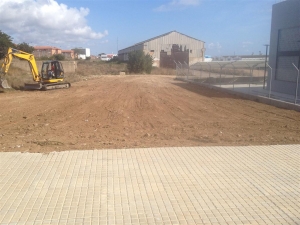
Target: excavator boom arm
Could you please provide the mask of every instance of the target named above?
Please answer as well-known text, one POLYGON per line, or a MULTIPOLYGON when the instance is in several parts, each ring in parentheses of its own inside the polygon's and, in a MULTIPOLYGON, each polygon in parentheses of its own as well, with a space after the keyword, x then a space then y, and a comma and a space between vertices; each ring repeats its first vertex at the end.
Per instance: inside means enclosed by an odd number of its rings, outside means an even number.
POLYGON ((18 59, 26 60, 29 64, 30 68, 33 78, 34 81, 39 82, 41 79, 39 75, 38 69, 37 66, 34 55, 16 49, 10 48, 8 48, 8 51, 4 59, 4 61, 1 68, 2 72, 5 74, 7 73, 11 64, 13 57, 20 58, 18 59))

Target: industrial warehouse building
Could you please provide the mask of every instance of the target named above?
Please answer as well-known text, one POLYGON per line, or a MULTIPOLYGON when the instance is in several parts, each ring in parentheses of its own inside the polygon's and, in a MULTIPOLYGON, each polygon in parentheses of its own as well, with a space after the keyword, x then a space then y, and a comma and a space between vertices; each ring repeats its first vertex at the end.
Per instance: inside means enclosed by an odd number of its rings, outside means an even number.
POLYGON ((295 67, 300 68, 300 0, 288 0, 273 5, 272 14, 272 19, 270 41, 270 45, 269 64, 272 69, 269 69, 268 83, 267 87, 273 91, 275 91, 293 95, 296 93, 298 72, 295 67))
POLYGON ((169 67, 174 68, 176 64, 175 63, 189 64, 190 65, 195 63, 204 61, 205 50, 203 41, 190 37, 184 34, 180 33, 176 31, 172 31, 162 35, 143 41, 134 45, 118 51, 118 56, 120 60, 127 61, 128 59, 128 54, 133 51, 142 50, 146 54, 151 55, 154 60, 153 66, 169 67))

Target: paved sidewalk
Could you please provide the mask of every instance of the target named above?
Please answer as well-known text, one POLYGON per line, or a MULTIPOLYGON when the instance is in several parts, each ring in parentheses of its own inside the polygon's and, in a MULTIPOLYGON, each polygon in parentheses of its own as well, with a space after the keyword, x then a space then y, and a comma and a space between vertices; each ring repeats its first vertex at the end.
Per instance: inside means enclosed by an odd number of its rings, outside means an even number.
POLYGON ((0 224, 145 224, 300 224, 299 184, 300 180, 300 145, 288 146, 258 146, 236 147, 193 147, 101 150, 54 152, 49 154, 31 153, 0 153, 0 224))
MULTIPOLYGON (((207 83, 203 82, 209 77, 202 77, 204 80, 201 81, 197 80, 197 76, 193 77, 189 76, 190 77, 183 76, 185 77, 180 77, 175 78, 184 81, 193 82, 207 86, 221 88, 229 90, 246 94, 256 96, 273 99, 293 104, 300 105, 300 99, 299 97, 295 98, 296 94, 297 93, 291 94, 287 94, 274 91, 267 90, 267 83, 264 90, 263 86, 263 83, 253 83, 249 84, 243 83, 242 84, 236 83, 229 83, 231 84, 225 83, 221 84, 215 83, 207 83)), ((219 75, 214 74, 214 76, 212 74, 211 77, 220 77, 219 76, 219 75)), ((233 75, 226 75, 230 77, 233 75)))
POLYGON ((227 85, 214 85, 217 87, 221 87, 227 89, 234 90, 234 91, 252 95, 257 96, 259 96, 269 98, 278 100, 294 104, 296 99, 296 103, 299 104, 300 104, 300 100, 299 98, 295 99, 295 95, 291 95, 277 92, 272 91, 271 93, 269 90, 263 89, 263 84, 250 84, 252 85, 246 84, 235 84, 234 87, 231 83, 230 85, 226 84, 227 85))

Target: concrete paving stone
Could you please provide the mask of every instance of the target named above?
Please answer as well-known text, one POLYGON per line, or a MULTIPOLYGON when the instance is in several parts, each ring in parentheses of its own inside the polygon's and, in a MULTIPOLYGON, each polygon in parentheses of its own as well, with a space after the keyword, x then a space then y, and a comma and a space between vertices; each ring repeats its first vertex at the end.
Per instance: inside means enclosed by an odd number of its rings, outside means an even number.
POLYGON ((298 170, 299 160, 299 145, 286 145, 282 146, 213 147, 165 148, 79 151, 54 152, 47 155, 39 154, 0 153, 0 212, 4 212, 5 217, 0 215, 0 224, 17 220, 26 224, 33 223, 37 218, 46 223, 51 219, 49 224, 92 224, 96 217, 99 224, 119 224, 134 223, 157 224, 165 222, 184 224, 197 224, 201 220, 201 224, 210 223, 228 224, 251 223, 266 224, 270 223, 295 224, 299 223, 299 188, 297 184, 299 180, 298 170), (91 219, 82 221, 78 216, 83 219, 87 217, 91 219), (11 170, 4 169, 11 166, 11 170), (122 213, 124 218, 118 217, 122 213), (136 221, 131 221, 131 217, 136 221))

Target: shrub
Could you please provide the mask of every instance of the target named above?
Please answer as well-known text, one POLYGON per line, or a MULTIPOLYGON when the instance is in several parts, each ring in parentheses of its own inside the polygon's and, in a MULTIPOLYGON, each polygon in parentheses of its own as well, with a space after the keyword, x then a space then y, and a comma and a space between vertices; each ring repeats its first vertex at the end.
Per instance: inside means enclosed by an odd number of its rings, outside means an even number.
POLYGON ((118 56, 114 56, 110 61, 111 62, 115 62, 120 63, 119 58, 118 56))
POLYGON ((149 55, 147 54, 146 56, 144 52, 140 50, 141 51, 134 51, 129 53, 128 58, 127 68, 130 74, 131 73, 141 73, 145 72, 148 74, 150 74, 152 69, 153 58, 149 55))
POLYGON ((65 59, 65 56, 62 54, 55 54, 50 57, 50 58, 54 60, 58 60, 61 61, 65 59))
POLYGON ((28 43, 24 42, 23 43, 17 44, 16 47, 17 49, 31 54, 34 50, 34 47, 29 45, 28 43))

